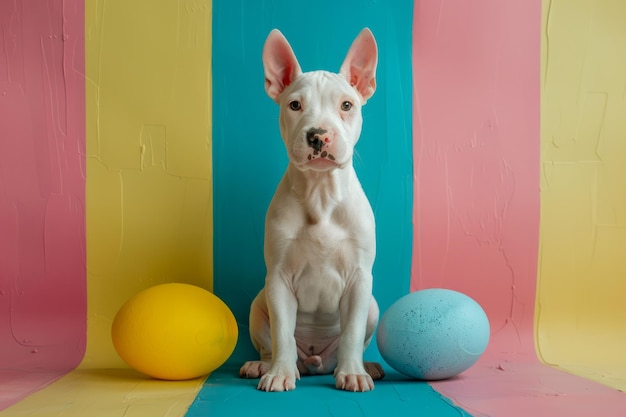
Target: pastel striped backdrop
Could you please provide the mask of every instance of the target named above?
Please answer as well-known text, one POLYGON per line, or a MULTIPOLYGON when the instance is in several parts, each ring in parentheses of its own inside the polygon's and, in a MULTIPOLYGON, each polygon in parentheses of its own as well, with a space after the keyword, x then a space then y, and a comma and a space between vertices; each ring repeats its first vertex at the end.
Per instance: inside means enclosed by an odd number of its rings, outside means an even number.
MULTIPOLYGON (((579 416, 601 403, 604 415, 618 415, 624 404, 623 395, 587 381, 591 378, 618 389, 626 389, 625 325, 626 178, 626 4, 620 0, 409 1, 232 2, 225 0, 136 1, 20 0, 0 2, 0 402, 7 412, 26 412, 63 395, 63 384, 77 385, 100 369, 121 368, 120 385, 126 372, 110 341, 109 328, 117 309, 138 290, 163 282, 182 281, 212 289, 230 305, 240 322, 242 336, 233 361, 251 354, 246 334, 247 307, 263 281, 262 244, 263 215, 286 162, 278 135, 275 105, 264 95, 260 51, 268 30, 277 26, 288 36, 304 69, 337 69, 358 29, 370 26, 381 50, 377 92, 364 109, 364 129, 355 165, 376 213, 379 251, 375 268, 375 293, 383 309, 408 291, 431 287, 453 288, 471 295, 485 307, 493 327, 492 343, 483 360, 466 374, 481 381, 482 391, 469 389, 459 380, 433 384, 434 388, 476 416, 564 410, 579 416), (530 402, 522 386, 542 380, 547 394, 530 402), (540 361, 588 378, 573 378, 542 365, 540 361), (581 399, 559 399, 559 395, 585 392, 581 399), (56 384, 38 390, 76 368, 56 384)), ((182 414, 194 397, 198 381, 185 383, 189 394, 172 393, 182 414)))

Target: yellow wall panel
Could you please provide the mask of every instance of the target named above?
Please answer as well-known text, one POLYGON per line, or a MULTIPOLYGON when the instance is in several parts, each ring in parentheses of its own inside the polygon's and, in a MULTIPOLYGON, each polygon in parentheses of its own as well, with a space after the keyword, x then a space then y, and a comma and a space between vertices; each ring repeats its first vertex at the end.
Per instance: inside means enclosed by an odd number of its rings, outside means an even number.
POLYGON ((124 366, 113 349, 110 337, 110 326, 115 313, 125 301, 140 290, 164 282, 186 282, 210 289, 212 284, 211 95, 210 87, 211 19, 210 1, 197 0, 173 2, 112 0, 86 3, 87 151, 87 208, 88 344, 82 368, 107 368, 124 366))
POLYGON ((626 294, 626 24, 626 2, 619 0, 544 1, 544 35, 542 41, 542 128, 541 239, 537 307, 537 346, 540 356, 546 362, 621 389, 626 389, 626 304, 623 299, 626 294))

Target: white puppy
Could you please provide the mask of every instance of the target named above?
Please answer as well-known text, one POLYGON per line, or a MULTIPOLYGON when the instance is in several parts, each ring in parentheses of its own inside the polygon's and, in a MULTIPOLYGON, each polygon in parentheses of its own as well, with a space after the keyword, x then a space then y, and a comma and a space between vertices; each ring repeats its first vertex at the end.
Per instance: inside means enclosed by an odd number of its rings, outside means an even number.
POLYGON ((266 93, 280 105, 280 131, 288 153, 289 164, 268 209, 265 227, 265 259, 267 270, 265 286, 252 303, 250 315, 250 332, 253 344, 260 354, 260 361, 245 362, 240 371, 242 377, 261 378, 257 389, 268 391, 292 390, 301 374, 326 374, 334 371, 337 388, 350 391, 368 391, 374 388, 373 380, 382 378, 385 374, 377 363, 363 363, 363 350, 370 342, 378 321, 379 309, 372 295, 372 268, 375 256, 375 226, 373 212, 358 180, 352 163, 353 149, 360 135, 362 122, 361 108, 374 92, 377 51, 375 39, 369 29, 364 29, 352 44, 338 74, 325 71, 302 72, 290 45, 278 30, 273 30, 267 38, 263 51, 266 93))

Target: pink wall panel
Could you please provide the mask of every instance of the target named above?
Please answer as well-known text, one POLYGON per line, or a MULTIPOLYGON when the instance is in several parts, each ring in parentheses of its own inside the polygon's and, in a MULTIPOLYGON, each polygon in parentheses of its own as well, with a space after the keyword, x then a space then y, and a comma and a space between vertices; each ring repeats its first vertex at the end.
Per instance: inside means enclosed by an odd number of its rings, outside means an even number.
POLYGON ((622 393, 542 365, 534 353, 534 313, 537 270, 539 217, 540 63, 541 6, 540 0, 449 2, 432 0, 416 2, 413 39, 415 200, 412 290, 433 287, 451 288, 469 294, 486 309, 492 328, 492 338, 486 353, 477 364, 457 378, 432 384, 436 389, 476 416, 504 415, 511 417, 567 415, 571 417, 593 415, 603 406, 603 416, 624 416, 622 393))
POLYGON ((84 56, 84 8, 81 0, 20 0, 0 2, 0 393, 0 408, 75 366, 81 359, 84 351, 86 306, 85 299, 84 133, 85 129, 84 56))
MULTIPOLYGON (((416 4, 414 30, 414 99, 415 223, 412 290, 431 287, 444 287, 459 290, 475 298, 487 311, 495 334, 509 340, 521 331, 532 332, 539 217, 539 67, 540 1, 502 1, 455 2, 423 1, 416 4)), ((524 349, 532 349, 532 334, 521 339, 531 344, 524 349)))

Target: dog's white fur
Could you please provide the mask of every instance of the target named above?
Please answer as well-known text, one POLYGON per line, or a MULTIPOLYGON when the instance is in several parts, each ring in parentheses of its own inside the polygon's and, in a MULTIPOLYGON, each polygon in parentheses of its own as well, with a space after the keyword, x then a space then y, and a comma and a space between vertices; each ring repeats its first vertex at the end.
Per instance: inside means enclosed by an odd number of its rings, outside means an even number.
POLYGON ((372 268, 375 256, 375 226, 373 212, 358 180, 352 164, 353 148, 360 135, 362 122, 361 107, 374 94, 378 47, 370 30, 365 28, 353 42, 338 74, 322 71, 302 72, 290 45, 278 30, 273 30, 267 38, 263 51, 266 93, 280 105, 280 130, 289 158, 289 164, 268 209, 265 227, 265 259, 267 270, 265 286, 252 303, 250 315, 250 332, 253 343, 260 354, 260 361, 245 362, 240 371, 242 377, 261 378, 257 389, 268 391, 292 390, 301 374, 321 374, 334 372, 337 388, 352 391, 368 391, 374 388, 373 381, 385 375, 377 363, 363 363, 363 351, 370 341, 378 321, 379 309, 372 295, 372 268))

